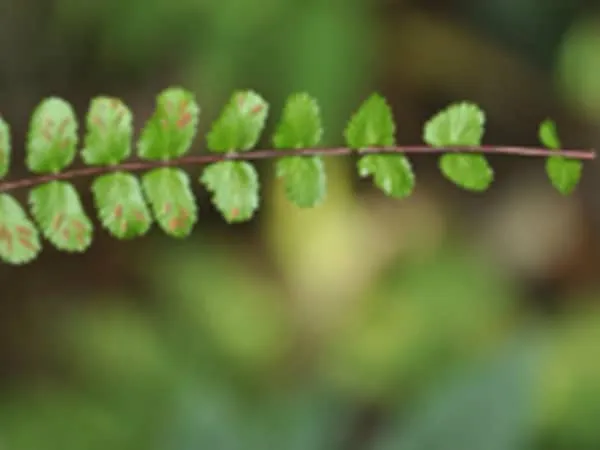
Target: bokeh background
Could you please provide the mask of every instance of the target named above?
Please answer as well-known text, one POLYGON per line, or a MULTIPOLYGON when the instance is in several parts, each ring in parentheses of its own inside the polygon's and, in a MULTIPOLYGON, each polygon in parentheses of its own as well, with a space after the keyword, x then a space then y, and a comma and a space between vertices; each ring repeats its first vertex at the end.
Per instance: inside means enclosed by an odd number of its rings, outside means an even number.
MULTIPOLYGON (((549 185, 541 158, 491 157, 496 176, 493 188, 481 195, 464 192, 442 179, 433 156, 413 157, 418 186, 409 200, 393 201, 356 176, 355 160, 328 159, 328 200, 319 208, 302 212, 287 201, 270 162, 260 163, 262 202, 260 212, 249 224, 228 226, 214 210, 206 193, 196 184, 201 220, 185 242, 165 237, 157 227, 145 237, 127 242, 115 241, 97 223, 93 247, 83 255, 64 255, 47 245, 37 261, 21 268, 0 265, 0 449, 13 450, 597 450, 600 446, 600 169, 597 162, 586 162, 581 185, 572 197, 562 197, 549 185)), ((475 100, 487 113, 486 144, 537 145, 537 124, 549 116, 557 122, 565 147, 600 147, 600 5, 590 0, 218 0, 4 0, 0 6, 0 110, 13 128, 16 156, 11 178, 24 177, 23 146, 31 112, 44 97, 55 94, 71 101, 82 119, 92 97, 101 94, 121 96, 134 111, 137 131, 152 112, 156 95, 167 86, 181 85, 194 91, 202 107, 201 124, 194 151, 203 151, 203 136, 235 89, 255 89, 270 102, 272 117, 260 146, 268 148, 275 121, 288 94, 305 90, 320 100, 325 126, 325 145, 342 144, 342 130, 354 110, 374 90, 388 98, 397 122, 399 144, 420 144, 422 123, 451 101, 475 100)), ((88 179, 76 182, 90 213, 92 205, 88 179)))

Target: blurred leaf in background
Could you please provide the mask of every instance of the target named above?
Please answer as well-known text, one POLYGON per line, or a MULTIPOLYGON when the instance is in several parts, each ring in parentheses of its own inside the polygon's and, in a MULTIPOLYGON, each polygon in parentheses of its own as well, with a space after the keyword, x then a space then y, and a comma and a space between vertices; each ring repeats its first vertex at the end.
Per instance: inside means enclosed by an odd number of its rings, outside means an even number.
POLYGON ((533 396, 531 391, 535 381, 533 369, 536 362, 536 346, 526 341, 514 344, 486 362, 459 374, 454 381, 432 390, 424 402, 416 407, 411 415, 397 427, 389 426, 387 433, 383 433, 374 448, 376 450, 519 450, 527 447, 531 436, 530 422, 533 417, 533 396))
POLYGON ((562 41, 557 57, 556 68, 558 86, 569 103, 594 117, 600 117, 600 15, 592 14, 573 23, 562 41))

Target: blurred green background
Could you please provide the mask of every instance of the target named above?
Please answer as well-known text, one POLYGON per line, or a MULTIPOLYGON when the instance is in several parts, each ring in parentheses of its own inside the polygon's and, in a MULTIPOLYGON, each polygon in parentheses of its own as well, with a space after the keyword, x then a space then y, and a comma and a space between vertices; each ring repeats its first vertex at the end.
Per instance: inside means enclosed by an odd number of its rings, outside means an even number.
MULTIPOLYGON (((95 243, 84 255, 65 255, 47 246, 37 261, 22 268, 0 265, 0 449, 5 450, 592 450, 600 449, 600 170, 596 162, 586 163, 582 183, 573 197, 560 197, 547 180, 542 159, 491 157, 497 176, 493 188, 482 196, 463 192, 441 178, 433 155, 414 158, 418 188, 407 201, 389 200, 368 181, 358 181, 353 160, 328 160, 328 200, 315 210, 301 211, 287 201, 269 163, 260 164, 262 203, 258 216, 246 225, 227 226, 212 207, 206 193, 197 185, 201 221, 185 242, 165 237, 158 228, 142 239, 116 242, 96 224, 95 243)), ((202 107, 200 138, 236 89, 254 88, 271 103, 272 118, 260 146, 266 147, 286 96, 304 90, 319 99, 324 118, 326 145, 342 144, 342 130, 354 110, 374 90, 384 95, 393 107, 400 144, 420 143, 422 123, 449 102, 466 99, 477 102, 487 113, 486 144, 537 145, 537 124, 548 116, 556 120, 566 147, 600 147, 600 4, 582 0, 286 0, 5 0, 0 7, 0 109, 14 130, 15 152, 21 154, 31 112, 42 98, 56 94, 72 102, 82 118, 93 95, 121 96, 134 111, 138 131, 152 112, 158 91, 175 84, 194 90, 202 107)), ((77 183, 90 212, 89 179, 77 183)), ((16 156, 12 178, 26 175, 22 159, 16 156)), ((194 151, 202 151, 204 139, 198 138, 194 151)))

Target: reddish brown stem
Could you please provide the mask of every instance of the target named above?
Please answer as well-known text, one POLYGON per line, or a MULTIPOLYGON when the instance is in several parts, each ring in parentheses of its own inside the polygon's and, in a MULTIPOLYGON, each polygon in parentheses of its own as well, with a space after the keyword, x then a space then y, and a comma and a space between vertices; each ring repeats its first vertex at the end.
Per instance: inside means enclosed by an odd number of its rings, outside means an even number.
POLYGON ((556 156, 564 156, 572 159, 587 160, 595 159, 596 155, 595 150, 552 150, 543 148, 498 146, 454 147, 404 146, 395 147, 378 147, 356 150, 345 147, 330 148, 274 149, 233 153, 210 153, 185 156, 168 161, 139 161, 127 162, 111 166, 88 167, 79 169, 74 169, 56 174, 35 176, 18 180, 0 182, 0 192, 6 192, 20 188, 29 187, 52 181, 63 180, 102 174, 117 171, 143 171, 163 167, 209 164, 231 160, 259 160, 295 156, 339 156, 355 154, 363 155, 368 154, 400 153, 411 154, 428 154, 458 152, 469 153, 494 154, 541 157, 556 156))

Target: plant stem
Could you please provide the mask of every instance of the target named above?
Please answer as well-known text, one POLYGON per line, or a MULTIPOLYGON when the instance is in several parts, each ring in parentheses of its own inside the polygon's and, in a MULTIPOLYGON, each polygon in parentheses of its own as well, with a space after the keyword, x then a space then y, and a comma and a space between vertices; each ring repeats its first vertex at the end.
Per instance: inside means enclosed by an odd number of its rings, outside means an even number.
POLYGON ((396 147, 379 147, 357 150, 345 147, 326 148, 282 149, 273 149, 243 152, 221 153, 207 153, 199 155, 190 155, 167 161, 134 161, 108 166, 87 167, 78 169, 73 169, 55 174, 41 175, 10 181, 0 181, 0 192, 5 192, 58 180, 64 180, 108 173, 118 171, 143 171, 163 167, 209 164, 226 161, 245 161, 271 159, 296 156, 332 156, 403 153, 408 154, 432 154, 456 152, 541 157, 560 156, 582 160, 591 160, 596 158, 595 150, 555 150, 531 147, 489 146, 467 147, 394 146, 396 147))

